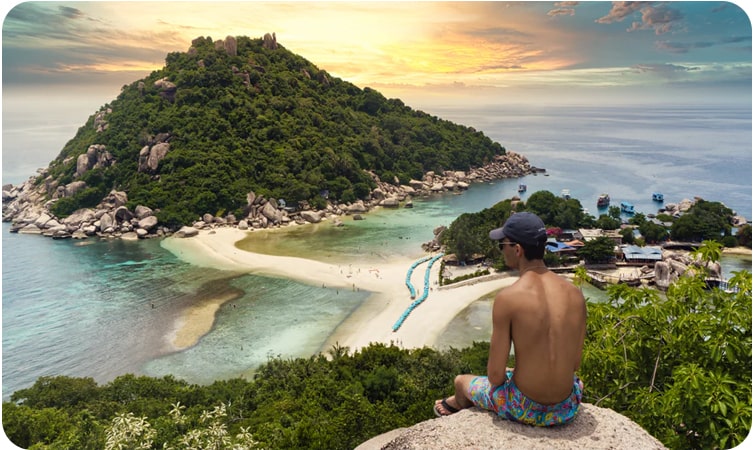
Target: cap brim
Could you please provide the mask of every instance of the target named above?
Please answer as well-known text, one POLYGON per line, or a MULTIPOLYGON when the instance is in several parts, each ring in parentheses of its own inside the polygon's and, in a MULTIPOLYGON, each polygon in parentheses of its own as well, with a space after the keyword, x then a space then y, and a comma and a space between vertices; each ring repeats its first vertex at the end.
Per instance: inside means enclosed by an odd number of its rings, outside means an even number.
POLYGON ((501 240, 505 238, 505 236, 503 232, 503 227, 492 230, 489 234, 490 239, 495 240, 501 240))

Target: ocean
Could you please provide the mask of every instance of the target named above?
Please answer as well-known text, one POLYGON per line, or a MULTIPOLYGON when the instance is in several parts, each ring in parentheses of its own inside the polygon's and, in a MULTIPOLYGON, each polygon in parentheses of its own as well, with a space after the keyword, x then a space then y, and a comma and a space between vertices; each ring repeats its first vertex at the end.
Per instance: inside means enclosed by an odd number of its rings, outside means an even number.
MULTIPOLYGON (((309 286, 292 280, 224 272, 188 265, 163 248, 159 239, 134 242, 115 240, 58 241, 31 235, 12 234, 4 222, 2 240, 2 399, 45 375, 91 377, 101 384, 127 372, 159 377, 168 374, 196 383, 247 375, 271 357, 305 357, 320 352, 331 331, 366 299, 369 293, 309 286), (219 309, 213 329, 192 348, 176 352, 169 343, 181 311, 198 300, 227 293, 234 298, 219 309)), ((430 114, 479 129, 509 150, 526 155, 534 166, 545 168, 547 173, 475 185, 460 195, 448 194, 428 199, 414 199, 414 209, 378 210, 366 214, 363 221, 344 220, 346 227, 335 228, 328 224, 299 227, 286 234, 254 232, 244 245, 256 251, 346 263, 366 258, 377 263, 395 254, 419 259, 424 255, 420 246, 433 238, 432 230, 465 212, 475 212, 517 194, 520 182, 529 186, 523 197, 542 189, 558 194, 565 188, 595 215, 597 195, 609 192, 613 206, 623 200, 632 202, 640 213, 655 213, 659 205, 650 200, 652 191, 663 191, 667 203, 695 197, 722 202, 742 216, 751 219, 751 111, 749 107, 697 107, 639 106, 598 108, 581 106, 547 108, 522 105, 466 108, 434 107, 430 114)), ((440 348, 466 346, 475 339, 488 339, 489 297, 475 302, 446 327, 436 346, 440 348)), ((751 268, 751 257, 725 257, 722 262, 724 273, 751 268)))

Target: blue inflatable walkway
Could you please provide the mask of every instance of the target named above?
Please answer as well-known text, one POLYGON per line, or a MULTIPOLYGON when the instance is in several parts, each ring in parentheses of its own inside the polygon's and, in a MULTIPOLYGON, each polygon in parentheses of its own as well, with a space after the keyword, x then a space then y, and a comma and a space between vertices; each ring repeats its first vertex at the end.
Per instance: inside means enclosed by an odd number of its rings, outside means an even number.
POLYGON ((416 292, 410 280, 413 271, 416 267, 424 262, 429 261, 429 263, 426 269, 424 279, 424 288, 421 297, 413 301, 411 304, 403 313, 393 326, 393 332, 397 331, 411 312, 427 298, 430 290, 430 274, 433 264, 445 254, 441 253, 436 256, 423 258, 414 263, 409 270, 406 279, 406 283, 411 293, 411 299, 415 298, 416 292))

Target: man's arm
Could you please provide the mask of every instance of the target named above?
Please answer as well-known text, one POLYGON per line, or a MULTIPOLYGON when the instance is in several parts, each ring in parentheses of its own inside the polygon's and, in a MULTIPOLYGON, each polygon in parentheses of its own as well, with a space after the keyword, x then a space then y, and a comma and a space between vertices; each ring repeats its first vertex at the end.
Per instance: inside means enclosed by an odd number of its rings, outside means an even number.
POLYGON ((506 381, 506 367, 509 356, 511 344, 511 320, 509 304, 509 295, 502 290, 496 295, 492 311, 492 331, 487 369, 487 374, 490 384, 494 387, 501 385, 506 381))

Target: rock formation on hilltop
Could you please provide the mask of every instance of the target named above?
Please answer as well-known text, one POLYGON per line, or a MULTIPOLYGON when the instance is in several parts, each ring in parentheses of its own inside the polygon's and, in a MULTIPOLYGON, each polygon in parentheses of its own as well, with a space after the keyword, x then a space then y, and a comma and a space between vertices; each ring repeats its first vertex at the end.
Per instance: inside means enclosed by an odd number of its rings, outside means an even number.
POLYGON ((398 429, 376 437, 358 446, 355 450, 431 450, 504 449, 527 450, 533 449, 550 450, 616 449, 655 450, 667 448, 630 419, 611 410, 585 403, 572 423, 562 426, 549 428, 535 427, 500 419, 492 413, 473 408, 464 410, 449 416, 425 421, 408 428, 398 429))

